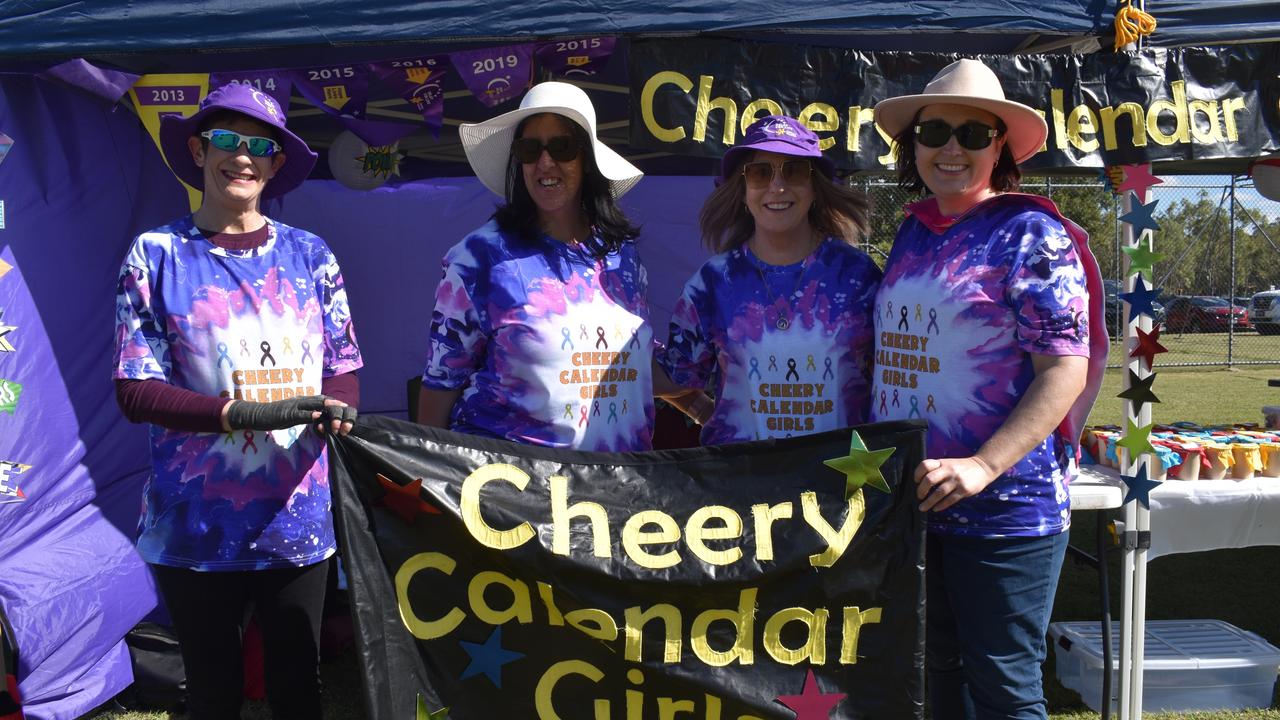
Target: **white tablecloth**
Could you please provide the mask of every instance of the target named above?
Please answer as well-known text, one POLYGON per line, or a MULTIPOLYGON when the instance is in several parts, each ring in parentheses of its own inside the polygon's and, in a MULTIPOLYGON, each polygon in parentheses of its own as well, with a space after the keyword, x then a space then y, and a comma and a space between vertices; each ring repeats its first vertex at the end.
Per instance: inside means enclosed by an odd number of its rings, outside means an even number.
MULTIPOLYGON (((1176 553, 1267 545, 1280 545, 1280 478, 1256 478, 1249 480, 1200 480, 1190 481, 1168 480, 1151 491, 1151 544, 1147 559, 1176 553)), ((1090 465, 1082 468, 1079 478, 1071 485, 1074 497, 1076 488, 1100 485, 1121 488, 1118 471, 1104 466, 1090 465)), ((1094 494, 1095 490, 1087 490, 1082 494, 1094 494)), ((1073 496, 1072 507, 1077 507, 1073 496)))

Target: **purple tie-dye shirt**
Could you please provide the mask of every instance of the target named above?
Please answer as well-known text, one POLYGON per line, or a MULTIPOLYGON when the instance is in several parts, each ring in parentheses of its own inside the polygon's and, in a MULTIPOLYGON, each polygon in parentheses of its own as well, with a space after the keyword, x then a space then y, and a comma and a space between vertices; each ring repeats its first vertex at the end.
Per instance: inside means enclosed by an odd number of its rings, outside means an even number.
MULTIPOLYGON (((205 239, 189 217, 137 236, 125 257, 118 285, 114 378, 156 379, 206 395, 265 401, 319 393, 322 378, 353 371, 363 364, 352 330, 345 290, 337 262, 321 238, 270 220, 267 242, 244 252, 217 247, 205 239)), ((151 426, 152 474, 145 488, 137 544, 140 555, 149 563, 203 570, 234 571, 309 565, 329 557, 335 550, 327 460, 323 439, 304 426, 269 432, 194 433, 151 426)))
POLYGON ((866 422, 873 335, 872 307, 881 273, 867 254, 836 239, 826 239, 802 262, 784 266, 769 265, 756 258, 745 244, 709 259, 688 282, 672 316, 668 344, 660 356, 660 364, 676 384, 704 389, 710 381, 717 400, 714 413, 702 429, 702 442, 706 445, 808 434, 866 422))
POLYGON ((492 220, 452 248, 443 259, 444 273, 437 290, 423 380, 425 389, 463 390, 451 412, 450 425, 453 430, 538 445, 616 452, 651 450, 654 413, 652 382, 652 336, 647 307, 647 276, 632 241, 600 261, 581 246, 571 246, 545 236, 530 244, 500 231, 492 220))
MULTIPOLYGON (((970 457, 1006 420, 1034 378, 1031 354, 1089 356, 1085 271, 1074 244, 1061 222, 1031 200, 1018 196, 998 196, 979 205, 952 223, 941 219, 932 200, 911 207, 894 243, 876 302, 876 334, 872 416, 875 421, 923 417, 928 422, 927 453, 932 458, 970 457)), ((928 514, 931 532, 976 536, 1047 536, 1069 528, 1068 478, 1071 452, 1057 432, 1052 434, 980 493, 942 511, 928 514)))

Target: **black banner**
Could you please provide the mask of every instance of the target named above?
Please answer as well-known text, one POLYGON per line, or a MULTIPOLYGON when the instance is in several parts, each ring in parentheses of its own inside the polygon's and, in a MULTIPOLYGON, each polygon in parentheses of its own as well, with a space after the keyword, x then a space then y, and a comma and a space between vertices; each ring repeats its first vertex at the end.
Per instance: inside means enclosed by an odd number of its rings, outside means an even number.
MULTIPOLYGON (((1280 43, 1211 48, 1151 49, 1129 54, 979 56, 1000 78, 1007 97, 1041 111, 1050 129, 1045 148, 1023 165, 1028 169, 1087 167, 1155 161, 1256 157, 1280 148, 1280 43)), ((755 118, 776 112, 799 118, 824 139, 824 150, 839 168, 881 172, 892 165, 889 141, 873 123, 872 109, 881 99, 920 92, 937 71, 961 56, 925 53, 873 53, 846 49, 732 40, 634 40, 631 49, 631 145, 672 153, 719 157, 755 118)))
POLYGON ((611 454, 553 450, 439 431, 380 417, 363 418, 354 435, 331 442, 335 508, 372 718, 624 720, 771 720, 923 717, 923 524, 909 476, 923 456, 924 424, 914 421, 858 427, 861 444, 846 430, 785 440, 666 452, 611 454), (890 492, 852 482, 877 463, 890 492))

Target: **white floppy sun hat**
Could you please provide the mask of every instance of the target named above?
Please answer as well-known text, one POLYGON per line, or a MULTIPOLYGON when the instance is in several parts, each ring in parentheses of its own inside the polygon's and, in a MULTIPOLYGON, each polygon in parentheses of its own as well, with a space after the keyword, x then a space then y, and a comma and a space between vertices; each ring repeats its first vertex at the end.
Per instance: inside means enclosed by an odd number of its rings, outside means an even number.
POLYGON ((999 117, 1006 126, 1006 142, 1016 163, 1021 163, 1035 154, 1044 145, 1048 131, 1046 122, 1039 112, 1024 104, 1007 100, 999 79, 993 71, 980 61, 972 59, 961 59, 943 68, 925 87, 921 94, 890 98, 877 103, 874 109, 875 122, 892 137, 898 137, 914 119, 922 108, 935 104, 953 104, 981 108, 999 117))
POLYGON ((600 172, 609 182, 612 195, 618 198, 633 187, 644 175, 641 171, 597 138, 595 109, 585 92, 571 84, 551 81, 535 85, 523 98, 519 108, 480 123, 459 125, 459 134, 466 156, 477 178, 495 194, 505 197, 507 171, 511 156, 511 148, 518 127, 523 120, 534 115, 545 113, 561 115, 582 127, 591 139, 595 162, 600 172))

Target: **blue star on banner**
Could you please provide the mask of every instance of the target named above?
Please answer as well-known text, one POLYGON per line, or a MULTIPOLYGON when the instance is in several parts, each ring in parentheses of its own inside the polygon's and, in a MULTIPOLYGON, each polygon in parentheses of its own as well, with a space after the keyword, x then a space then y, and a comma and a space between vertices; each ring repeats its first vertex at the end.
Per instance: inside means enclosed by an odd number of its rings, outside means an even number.
POLYGON ((504 665, 524 657, 524 654, 504 649, 501 643, 501 627, 496 627, 483 645, 460 640, 460 644, 472 659, 460 678, 464 680, 475 675, 485 673, 497 688, 501 689, 501 669, 504 665))
POLYGON ((1136 193, 1130 192, 1131 210, 1120 217, 1120 221, 1132 224, 1135 235, 1139 234, 1145 230, 1157 231, 1160 227, 1153 217, 1155 207, 1159 201, 1155 199, 1149 203, 1142 203, 1136 193))
POLYGON ((1162 484, 1162 481, 1150 480, 1147 475, 1147 463, 1140 463, 1133 476, 1120 474, 1121 480, 1125 483, 1127 490, 1123 502, 1126 504, 1135 499, 1143 506, 1149 509, 1150 505, 1149 495, 1152 490, 1162 484))
POLYGON ((1161 293, 1160 289, 1147 286, 1142 276, 1138 275, 1135 279, 1135 287, 1133 291, 1119 294, 1119 298, 1130 305, 1130 320, 1143 313, 1155 321, 1155 314, 1153 303, 1161 293))

